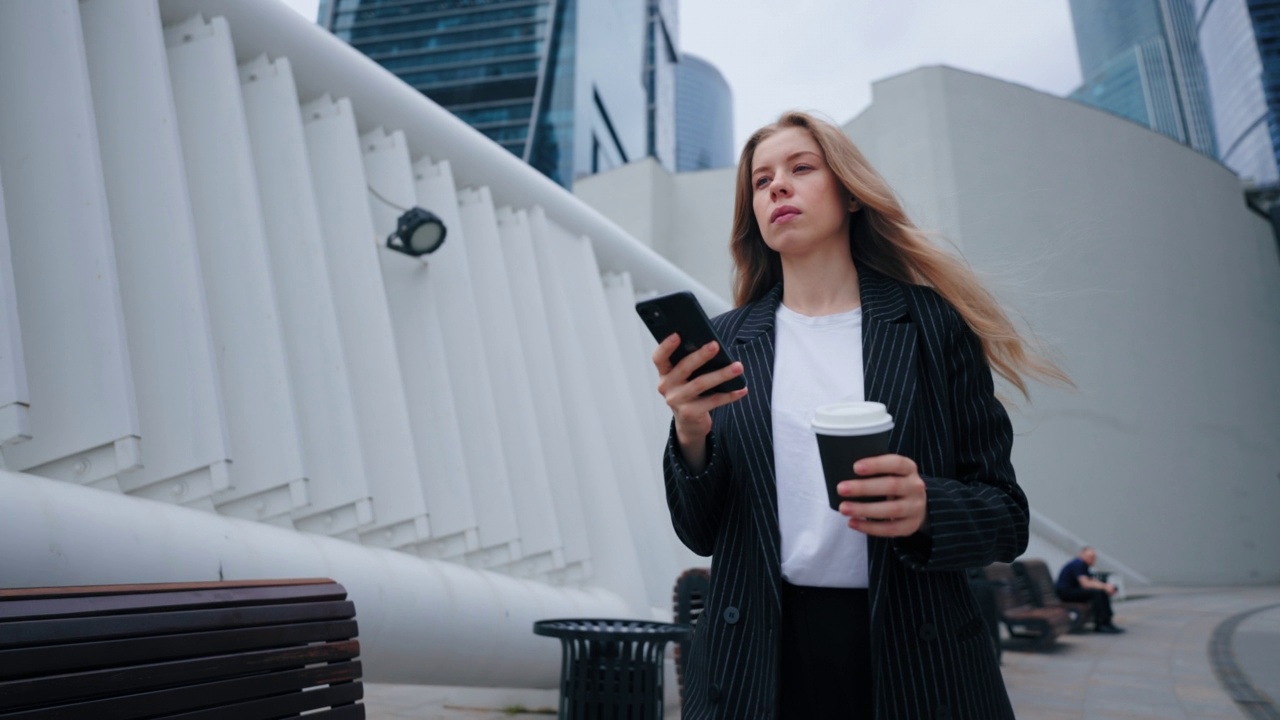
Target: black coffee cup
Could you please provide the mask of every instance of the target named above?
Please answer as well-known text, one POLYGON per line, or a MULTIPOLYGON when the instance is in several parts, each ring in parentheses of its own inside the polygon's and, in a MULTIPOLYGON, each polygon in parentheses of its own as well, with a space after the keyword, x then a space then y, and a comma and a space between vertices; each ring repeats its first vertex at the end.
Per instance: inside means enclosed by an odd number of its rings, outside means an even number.
MULTIPOLYGON (((822 406, 816 410, 811 425, 816 435, 831 508, 838 512, 841 502, 854 500, 838 494, 837 487, 840 482, 858 477, 853 470, 853 464, 861 459, 888 453, 888 443, 894 420, 883 404, 874 402, 846 402, 822 406)), ((885 497, 863 497, 858 502, 882 502, 885 497)))

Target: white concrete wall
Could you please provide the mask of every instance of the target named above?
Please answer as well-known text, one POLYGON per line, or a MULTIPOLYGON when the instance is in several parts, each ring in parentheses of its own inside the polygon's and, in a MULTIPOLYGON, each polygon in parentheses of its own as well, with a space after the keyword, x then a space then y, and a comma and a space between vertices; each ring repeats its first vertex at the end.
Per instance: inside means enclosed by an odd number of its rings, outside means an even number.
POLYGON ((899 193, 920 224, 956 242, 1002 300, 1019 310, 1055 349, 1079 388, 1074 392, 1035 387, 1032 404, 1015 411, 1015 466, 1035 510, 1157 583, 1247 583, 1280 581, 1280 526, 1272 517, 1280 502, 1280 404, 1280 260, 1269 224, 1245 207, 1238 179, 1220 164, 1155 133, 1101 112, 1011 84, 945 68, 924 68, 875 84, 872 105, 845 128, 899 193))
POLYGON ((615 222, 627 232, 679 267, 721 297, 731 301, 732 264, 729 247, 733 208, 734 168, 670 174, 654 158, 645 158, 617 169, 580 179, 574 185, 574 194, 615 222))
MULTIPOLYGON (((1246 208, 1240 183, 1224 166, 1151 131, 1078 104, 997 80, 941 67, 919 69, 875 84, 872 105, 844 128, 895 189, 917 225, 960 249, 999 298, 1049 343, 1079 388, 1073 392, 1033 385, 1033 403, 1014 407, 1016 469, 1033 505, 1032 553, 1058 565, 1087 542, 1100 549, 1100 568, 1120 571, 1129 581, 1196 584, 1280 581, 1280 527, 1270 516, 1280 502, 1280 380, 1275 369, 1280 351, 1280 260, 1269 224, 1246 208)), ((647 160, 578 182, 575 193, 711 288, 729 297, 727 240, 731 224, 733 170, 670 176, 647 160)))

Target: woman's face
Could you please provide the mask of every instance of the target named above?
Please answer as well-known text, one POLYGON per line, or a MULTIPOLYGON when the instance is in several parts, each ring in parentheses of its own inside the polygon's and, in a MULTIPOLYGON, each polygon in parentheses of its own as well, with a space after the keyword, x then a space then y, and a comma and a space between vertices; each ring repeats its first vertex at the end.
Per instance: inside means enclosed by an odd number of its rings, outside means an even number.
POLYGON ((789 127, 775 133, 759 143, 753 155, 751 177, 754 213, 766 245, 783 255, 803 255, 835 243, 848 245, 849 213, 856 207, 826 162, 819 145, 809 132, 803 128, 789 127))

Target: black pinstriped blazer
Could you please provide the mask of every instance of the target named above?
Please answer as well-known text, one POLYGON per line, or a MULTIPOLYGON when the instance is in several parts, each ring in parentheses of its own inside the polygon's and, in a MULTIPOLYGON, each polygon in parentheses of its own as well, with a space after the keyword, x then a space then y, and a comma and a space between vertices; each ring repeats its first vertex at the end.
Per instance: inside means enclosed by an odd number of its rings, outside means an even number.
MULTIPOLYGON (((931 289, 899 283, 860 265, 865 399, 884 403, 895 419, 889 449, 914 460, 927 487, 929 536, 892 539, 868 538, 872 654, 877 718, 898 720, 1013 718, 1013 713, 964 569, 1015 559, 1028 543, 1028 506, 1010 463, 1012 432, 1006 412, 994 396, 992 376, 977 339, 956 311, 931 289)), ((725 345, 743 364, 750 391, 744 399, 714 411, 707 466, 700 474, 690 474, 671 436, 664 463, 668 503, 677 535, 695 553, 713 556, 709 599, 694 632, 686 680, 685 720, 773 718, 777 716, 780 545, 771 422, 771 403, 775 313, 782 297, 780 285, 759 300, 718 317, 712 322, 725 345)))

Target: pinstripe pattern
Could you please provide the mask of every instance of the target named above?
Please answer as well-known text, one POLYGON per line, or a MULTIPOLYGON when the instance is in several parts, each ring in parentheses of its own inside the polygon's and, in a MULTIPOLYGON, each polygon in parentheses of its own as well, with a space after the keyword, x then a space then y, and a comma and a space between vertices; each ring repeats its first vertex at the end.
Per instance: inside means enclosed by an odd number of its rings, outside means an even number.
MULTIPOLYGON (((1013 432, 1004 409, 995 398, 992 377, 977 339, 955 310, 931 290, 899 283, 860 266, 866 399, 884 403, 895 418, 890 450, 915 460, 927 487, 930 536, 895 539, 869 538, 868 547, 877 716, 882 719, 969 718, 980 720, 1014 717, 963 569, 1012 560, 1025 549, 1028 536, 1027 500, 1016 483, 1010 459, 1013 432)), ((745 399, 714 411, 707 467, 698 475, 689 472, 670 438, 664 462, 668 502, 677 535, 697 554, 713 555, 711 592, 692 641, 683 718, 771 718, 777 715, 780 543, 770 417, 775 314, 781 297, 781 285, 756 302, 717 317, 712 324, 743 365, 750 390, 745 399)))

